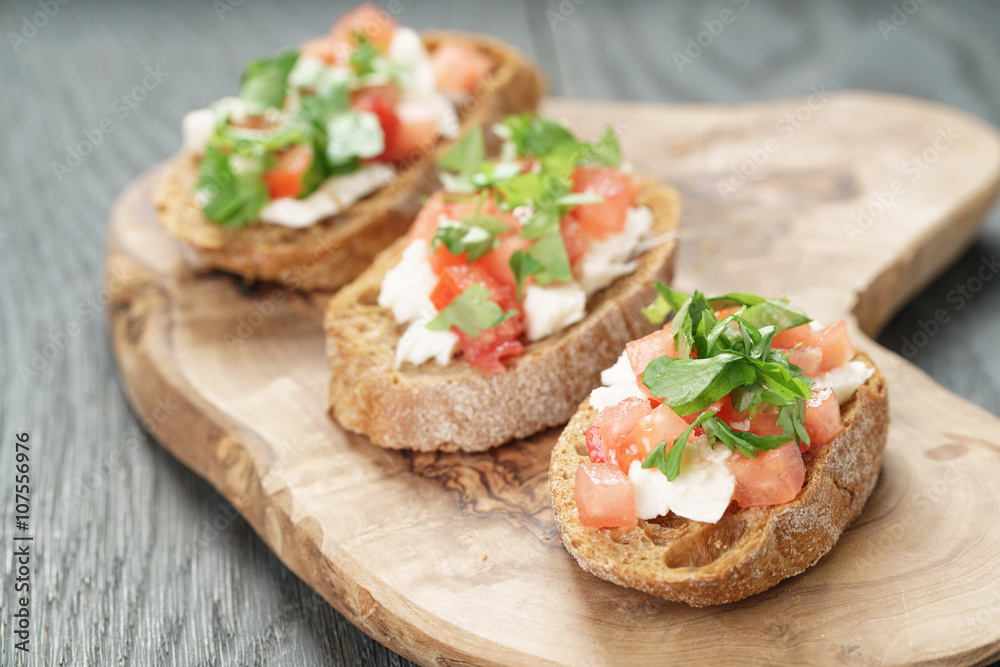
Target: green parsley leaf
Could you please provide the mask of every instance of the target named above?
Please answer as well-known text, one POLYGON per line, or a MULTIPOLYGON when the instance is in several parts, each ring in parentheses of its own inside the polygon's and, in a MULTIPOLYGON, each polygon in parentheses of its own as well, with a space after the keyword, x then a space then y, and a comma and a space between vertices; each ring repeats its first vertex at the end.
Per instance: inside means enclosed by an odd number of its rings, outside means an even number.
POLYGON ((512 253, 509 263, 516 280, 516 293, 518 301, 522 299, 524 287, 524 283, 528 276, 540 273, 544 268, 541 262, 535 259, 527 252, 519 250, 512 253))
POLYGON ((778 416, 776 420, 776 424, 783 427, 782 433, 785 438, 790 439, 796 438, 806 445, 811 445, 810 437, 804 425, 805 403, 805 399, 800 398, 789 404, 780 407, 778 416))
POLYGON ((280 108, 288 91, 288 76, 299 57, 299 51, 288 50, 269 58, 263 58, 252 61, 242 75, 240 96, 244 100, 248 115, 259 115, 269 108, 280 108))
POLYGON ((669 286, 659 281, 655 281, 654 286, 657 291, 656 299, 641 311, 651 324, 662 324, 672 312, 679 312, 691 296, 675 291, 669 286))
POLYGON ((518 154, 525 157, 544 156, 549 154, 557 147, 565 143, 571 143, 575 145, 577 141, 565 126, 557 122, 528 112, 518 115, 511 115, 506 117, 503 122, 510 131, 510 137, 516 146, 518 154))
POLYGON ((440 168, 460 174, 472 174, 478 170, 486 157, 486 152, 482 127, 477 126, 456 143, 437 163, 440 168))
POLYGON ((384 134, 377 116, 373 113, 354 110, 348 110, 335 115, 327 122, 326 129, 327 136, 326 157, 331 166, 350 164, 360 158, 369 158, 377 156, 385 151, 384 134))
POLYGON ((349 57, 349 63, 359 76, 365 76, 376 72, 376 59, 379 58, 379 52, 363 34, 358 34, 357 39, 357 43, 349 57))
POLYGON ((709 411, 701 414, 673 441, 670 451, 665 454, 666 440, 661 441, 648 455, 641 465, 643 469, 656 468, 667 477, 668 481, 673 481, 679 475, 682 456, 684 448, 694 428, 714 417, 714 413, 709 411))
POLYGON ((498 304, 489 299, 489 290, 482 285, 473 284, 468 287, 432 319, 426 326, 431 331, 446 331, 455 326, 471 338, 477 338, 482 330, 494 327, 518 313, 515 309, 505 313, 498 304))
POLYGON ((642 379, 652 395, 661 399, 680 415, 687 415, 703 410, 741 385, 753 383, 757 378, 753 365, 746 359, 737 355, 726 353, 704 359, 673 359, 669 357, 660 357, 650 362, 643 373, 642 379))
POLYGON ((580 158, 579 163, 584 166, 599 167, 620 167, 622 162, 622 155, 617 136, 613 129, 608 125, 600 138, 587 145, 580 158))
POLYGON ((208 219, 228 227, 241 227, 256 219, 260 211, 269 201, 269 191, 263 180, 263 165, 261 159, 243 156, 237 156, 241 161, 241 169, 237 171, 233 169, 230 157, 210 144, 207 147, 200 166, 200 175, 196 190, 196 196, 205 200, 202 209, 208 219))
POLYGON ((440 245, 445 245, 453 256, 457 257, 466 251, 468 263, 474 261, 490 252, 495 247, 495 236, 483 227, 466 225, 456 221, 447 221, 439 225, 432 239, 430 247, 432 253, 440 245))
POLYGON ((555 229, 546 233, 535 241, 528 250, 528 255, 544 268, 535 273, 538 282, 543 285, 553 282, 565 282, 573 279, 572 271, 566 248, 560 231, 557 226, 555 229))
POLYGON ((757 327, 773 326, 776 333, 781 331, 810 322, 811 320, 805 313, 785 301, 774 299, 767 299, 759 303, 751 305, 742 313, 743 319, 757 327))
POLYGON ((736 431, 716 416, 714 412, 708 411, 703 413, 711 416, 703 422, 703 427, 710 442, 722 441, 732 452, 738 452, 748 458, 756 458, 758 451, 767 451, 778 448, 792 439, 783 435, 759 436, 748 432, 736 431))

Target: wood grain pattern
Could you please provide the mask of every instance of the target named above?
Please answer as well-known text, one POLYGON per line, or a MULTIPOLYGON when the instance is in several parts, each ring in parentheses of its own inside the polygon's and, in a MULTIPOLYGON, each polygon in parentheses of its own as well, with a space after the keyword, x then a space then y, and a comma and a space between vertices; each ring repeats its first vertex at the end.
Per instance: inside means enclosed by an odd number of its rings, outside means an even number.
MULTIPOLYGON (((111 327, 126 387, 140 414, 151 416, 156 399, 172 395, 178 405, 167 419, 149 421, 153 432, 177 457, 221 490, 282 560, 362 629, 396 651, 420 661, 604 663, 657 658, 666 639, 678 658, 704 656, 704 635, 713 634, 712 659, 747 659, 792 664, 804 660, 882 662, 942 661, 955 664, 980 663, 1000 647, 1000 588, 990 564, 1000 539, 990 526, 997 512, 982 491, 1000 471, 995 418, 938 388, 918 370, 871 344, 866 345, 893 387, 893 421, 882 480, 862 517, 830 555, 807 573, 754 598, 714 611, 692 609, 605 584, 580 571, 557 542, 544 477, 553 432, 482 455, 409 455, 384 451, 336 428, 324 415, 324 364, 320 320, 323 298, 259 288, 246 292, 226 276, 195 277, 165 245, 150 219, 148 194, 154 171, 127 189, 116 207, 109 237, 108 276, 125 275, 111 312, 111 327)), ((955 110, 892 96, 843 93, 824 103, 824 109, 758 167, 757 173, 724 202, 717 194, 721 172, 770 136, 776 119, 801 107, 803 99, 731 107, 551 103, 548 112, 565 117, 584 135, 617 118, 628 154, 638 169, 674 182, 688 199, 679 284, 716 291, 735 287, 786 294, 824 320, 855 312, 861 329, 874 334, 896 308, 970 242, 1000 183, 1000 141, 992 128, 955 110), (890 207, 852 244, 843 230, 853 211, 897 177, 900 164, 935 140, 939 128, 950 126, 962 137, 939 155, 942 168, 890 207), (760 272, 764 259, 784 271, 760 272)))

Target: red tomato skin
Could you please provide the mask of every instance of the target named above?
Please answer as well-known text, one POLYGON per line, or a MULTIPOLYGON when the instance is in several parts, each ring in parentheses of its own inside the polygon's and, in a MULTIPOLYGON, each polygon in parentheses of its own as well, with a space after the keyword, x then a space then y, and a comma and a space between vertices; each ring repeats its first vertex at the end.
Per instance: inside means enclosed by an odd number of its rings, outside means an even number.
POLYGON ((303 178, 313 162, 313 152, 311 146, 296 146, 283 151, 279 156, 278 163, 264 174, 264 180, 268 187, 271 198, 297 197, 303 190, 303 178))
POLYGON ((736 412, 732 404, 731 395, 727 395, 709 407, 716 410, 718 418, 729 424, 746 421, 748 417, 748 412, 736 412))
POLYGON ((756 458, 750 459, 737 454, 728 459, 727 465, 736 479, 734 498, 740 507, 767 506, 783 504, 794 500, 801 490, 805 477, 805 468, 797 442, 791 441, 774 450, 759 452, 756 458))
POLYGON ((607 463, 583 462, 578 466, 574 490, 574 495, 580 520, 583 525, 594 528, 632 527, 637 525, 637 519, 634 487, 630 481, 617 466, 607 463))
POLYGON ((373 3, 364 3, 346 13, 340 17, 331 29, 330 36, 334 43, 339 60, 346 60, 346 58, 357 44, 359 35, 363 37, 380 51, 384 51, 390 44, 397 24, 390 14, 373 3))
POLYGON ((648 401, 634 397, 629 397, 617 404, 607 407, 599 413, 594 422, 599 429, 599 433, 610 463, 618 464, 619 453, 629 453, 629 448, 626 441, 638 421, 653 411, 648 401))
POLYGON ((493 61, 483 52, 471 45, 459 41, 443 40, 432 52, 430 58, 435 77, 436 88, 446 93, 469 94, 474 93, 479 83, 487 77, 493 67, 493 61))
POLYGON ((821 372, 825 372, 851 360, 857 353, 849 338, 847 327, 845 320, 840 320, 815 333, 815 345, 823 349, 821 372))
POLYGON ((811 326, 807 323, 780 332, 775 335, 772 340, 772 348, 790 349, 800 344, 808 346, 812 344, 814 332, 811 326))
POLYGON ((629 180, 627 176, 616 169, 580 167, 573 172, 573 192, 587 192, 597 194, 603 197, 604 201, 600 203, 578 205, 572 210, 572 214, 580 223, 585 233, 593 239, 603 240, 621 232, 624 228, 627 211, 631 204, 631 197, 629 193, 629 180))
POLYGON ((638 420, 625 441, 626 446, 621 448, 616 458, 620 468, 627 474, 632 460, 643 461, 661 441, 667 440, 666 451, 669 451, 673 442, 687 427, 688 423, 674 412, 669 406, 661 404, 646 415, 638 420))
POLYGON ((775 424, 779 413, 759 413, 750 419, 750 424, 749 433, 763 437, 777 435, 782 435, 784 428, 775 424))
POLYGON ((805 428, 810 437, 810 447, 825 445, 834 439, 843 428, 839 404, 836 396, 830 387, 814 387, 812 397, 806 401, 805 416, 805 428))
POLYGON ((410 241, 421 238, 430 243, 438 227, 440 216, 446 212, 445 203, 442 190, 433 194, 419 211, 408 233, 408 237, 410 241))
POLYGON ((799 346, 792 350, 781 350, 789 354, 788 359, 789 362, 801 368, 804 375, 815 379, 820 374, 823 357, 823 348, 811 346, 799 346))
POLYGON ((607 463, 607 454, 600 436, 600 428, 596 425, 592 425, 586 432, 585 438, 590 460, 596 463, 607 463))
POLYGON ((632 341, 626 345, 626 353, 633 371, 636 376, 639 386, 645 390, 642 378, 646 368, 651 361, 662 356, 677 358, 678 355, 674 344, 671 323, 668 322, 661 330, 652 333, 642 338, 632 341))
POLYGON ((467 264, 467 253, 463 252, 457 257, 451 254, 450 250, 443 244, 440 244, 430 255, 428 260, 432 269, 436 275, 441 276, 445 267, 463 264, 467 264))
POLYGON ((394 88, 389 86, 378 86, 360 90, 356 95, 352 103, 354 107, 374 114, 378 119, 384 135, 384 151, 373 159, 377 161, 389 162, 399 157, 395 154, 395 147, 400 128, 400 121, 394 109, 394 88))

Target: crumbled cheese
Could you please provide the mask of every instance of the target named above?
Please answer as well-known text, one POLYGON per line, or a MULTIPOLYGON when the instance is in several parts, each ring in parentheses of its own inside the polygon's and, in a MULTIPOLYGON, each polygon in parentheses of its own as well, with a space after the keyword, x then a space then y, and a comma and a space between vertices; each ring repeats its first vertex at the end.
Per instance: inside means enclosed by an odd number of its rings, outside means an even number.
POLYGON ((680 473, 674 481, 669 481, 657 468, 643 469, 639 461, 632 461, 628 475, 635 488, 637 512, 639 518, 647 520, 673 512, 679 516, 700 522, 715 523, 722 517, 730 503, 735 489, 735 479, 725 462, 732 454, 722 445, 710 446, 706 437, 690 438, 682 457, 680 473))
POLYGON ((428 246, 424 239, 415 239, 405 248, 399 263, 388 271, 383 279, 378 300, 379 306, 390 309, 398 323, 409 322, 416 319, 429 308, 434 309, 429 296, 439 280, 427 260, 428 246))
POLYGON ((401 338, 397 347, 395 359, 395 365, 398 369, 403 362, 409 362, 417 366, 430 359, 434 359, 439 365, 447 365, 450 361, 459 340, 458 336, 451 331, 435 331, 428 329, 425 325, 438 313, 431 305, 429 310, 422 311, 421 315, 410 325, 401 338))
POLYGON ((828 386, 832 388, 840 404, 844 403, 852 397, 858 388, 870 378, 874 370, 862 361, 849 361, 820 375, 816 379, 817 385, 828 386))
POLYGON ((625 224, 622 232, 605 240, 592 243, 580 263, 581 285, 588 295, 600 290, 610 284, 619 277, 634 272, 639 263, 632 259, 641 243, 647 238, 654 221, 652 211, 647 207, 630 207, 627 213, 625 224))
POLYGON ((574 323, 582 320, 586 312, 586 294, 575 282, 555 287, 540 287, 532 284, 526 288, 523 303, 527 336, 532 341, 536 341, 562 330, 574 323))
POLYGON ((599 411, 616 404, 629 397, 646 398, 638 383, 626 353, 622 352, 615 364, 601 373, 601 381, 604 386, 596 388, 590 393, 590 403, 593 408, 599 411))

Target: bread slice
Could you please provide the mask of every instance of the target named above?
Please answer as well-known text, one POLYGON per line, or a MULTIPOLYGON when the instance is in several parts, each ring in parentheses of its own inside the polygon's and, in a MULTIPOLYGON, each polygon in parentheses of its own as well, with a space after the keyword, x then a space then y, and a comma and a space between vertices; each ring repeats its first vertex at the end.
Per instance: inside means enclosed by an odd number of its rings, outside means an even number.
MULTIPOLYGON (((639 520, 637 528, 595 529, 581 525, 573 494, 578 464, 588 459, 584 435, 598 413, 585 402, 563 432, 553 450, 549 470, 549 486, 555 515, 565 546, 585 570, 611 582, 698 607, 733 602, 765 590, 815 564, 834 545, 847 525, 859 515, 877 481, 889 423, 887 388, 878 369, 842 409, 844 429, 831 443, 805 453, 806 475, 803 489, 793 502, 777 506, 740 509, 733 503, 718 524, 701 523, 672 515, 648 521, 639 520)), ((856 358, 875 368, 870 358, 860 352, 856 358)))
MULTIPOLYGON (((263 222, 236 229, 212 223, 194 203, 193 196, 201 157, 183 153, 172 161, 153 195, 159 224, 187 247, 192 264, 203 269, 221 269, 251 280, 270 280, 303 290, 334 289, 354 278, 370 264, 373 257, 405 233, 422 204, 422 199, 438 188, 435 160, 450 148, 454 141, 440 141, 435 148, 401 168, 397 177, 389 184, 341 212, 302 230, 263 222)), ((496 62, 492 76, 471 101, 458 109, 463 133, 478 125, 488 126, 510 113, 535 110, 544 85, 538 71, 517 51, 499 40, 484 36, 437 31, 423 34, 424 43, 430 51, 444 39, 467 41, 491 57, 496 62)))
POLYGON ((475 369, 459 354, 446 367, 430 361, 416 367, 409 363, 394 369, 395 350, 406 325, 397 324, 391 312, 376 304, 384 274, 398 262, 408 241, 404 238, 380 255, 371 268, 333 297, 326 313, 327 350, 331 369, 330 414, 346 429, 365 434, 376 444, 387 448, 429 451, 480 451, 566 422, 592 388, 600 383, 600 372, 615 361, 628 342, 655 329, 639 311, 654 299, 653 280, 670 281, 673 273, 676 242, 671 233, 677 230, 680 198, 672 188, 646 180, 636 204, 650 207, 654 215, 653 234, 672 236, 644 253, 634 274, 624 276, 588 299, 586 318, 567 329, 529 345, 502 373, 488 374, 475 369))

